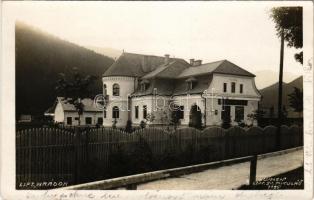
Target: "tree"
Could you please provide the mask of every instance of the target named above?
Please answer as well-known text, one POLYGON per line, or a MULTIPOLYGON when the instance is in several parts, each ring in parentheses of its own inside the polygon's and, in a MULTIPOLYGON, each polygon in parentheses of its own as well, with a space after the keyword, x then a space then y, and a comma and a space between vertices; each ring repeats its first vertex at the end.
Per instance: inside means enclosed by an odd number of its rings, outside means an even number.
POLYGON ((274 106, 272 106, 269 110, 269 117, 272 118, 274 117, 274 106))
POLYGON ((294 87, 294 91, 290 94, 288 95, 289 99, 289 104, 294 110, 294 111, 299 113, 299 117, 301 118, 301 114, 303 110, 303 91, 296 87, 294 87))
POLYGON ((142 120, 140 123, 140 128, 143 129, 146 127, 146 122, 142 120))
POLYGON ((131 133, 132 131, 132 121, 131 120, 127 120, 127 121, 126 125, 125 130, 127 133, 131 133))
POLYGON ((230 116, 228 117, 224 117, 222 120, 222 122, 221 127, 225 129, 227 129, 231 127, 231 120, 230 116))
POLYGON ((117 118, 114 118, 113 122, 112 120, 112 128, 115 129, 117 128, 117 118))
POLYGON ((196 104, 192 106, 191 109, 190 114, 191 112, 189 126, 192 127, 199 129, 203 128, 202 127, 202 116, 201 111, 200 111, 198 106, 196 104))
MULTIPOLYGON (((283 31, 283 36, 285 41, 287 42, 287 46, 290 47, 294 47, 298 49, 303 47, 303 29, 302 18, 303 13, 302 7, 276 7, 271 9, 271 17, 275 23, 275 27, 277 32, 278 38, 279 36, 280 38, 283 31)), ((300 52, 296 54, 295 55, 295 59, 302 64, 303 62, 303 51, 300 52)))
POLYGON ((179 116, 177 115, 179 115, 178 111, 172 111, 171 113, 170 120, 170 124, 173 125, 175 130, 176 130, 178 125, 179 125, 180 119, 179 121, 179 116))
POLYGON ((91 97, 91 92, 89 91, 89 87, 97 78, 96 76, 88 75, 84 77, 80 74, 78 69, 76 68, 72 68, 73 71, 71 77, 67 78, 64 73, 60 73, 59 75, 59 79, 57 80, 57 84, 55 88, 57 92, 57 94, 62 96, 67 99, 68 102, 74 105, 78 113, 79 118, 78 123, 80 126, 80 117, 82 114, 84 109, 84 105, 81 101, 82 99, 87 97, 91 97))
MULTIPOLYGON (((302 12, 302 7, 278 7, 270 9, 272 10, 270 16, 275 23, 275 27, 277 32, 277 36, 281 38, 280 57, 279 76, 278 99, 278 122, 277 127, 276 141, 277 149, 279 149, 281 145, 280 144, 281 125, 283 116, 282 109, 282 85, 283 71, 284 49, 284 41, 288 41, 287 42, 288 47, 303 48, 303 43, 302 12)), ((301 63, 303 63, 303 55, 302 51, 297 55, 296 53, 295 58, 301 63)))
POLYGON ((152 113, 148 113, 146 119, 147 122, 152 123, 155 119, 156 118, 154 114, 152 113))

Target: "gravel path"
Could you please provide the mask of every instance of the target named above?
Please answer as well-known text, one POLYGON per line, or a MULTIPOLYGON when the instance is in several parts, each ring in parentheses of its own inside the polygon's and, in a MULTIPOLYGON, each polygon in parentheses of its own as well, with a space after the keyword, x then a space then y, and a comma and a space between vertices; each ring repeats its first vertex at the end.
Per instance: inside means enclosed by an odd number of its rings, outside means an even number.
MULTIPOLYGON (((249 176, 250 162, 246 162, 244 163, 236 164, 215 169, 212 169, 197 173, 181 176, 176 178, 172 178, 150 182, 148 183, 138 185, 137 190, 193 190, 200 189, 198 190, 219 189, 226 189, 228 190, 237 188, 244 184, 248 184, 249 176)), ((285 172, 295 169, 303 165, 303 150, 299 150, 282 155, 261 159, 257 161, 257 180, 260 180, 264 178, 269 177, 285 172)))

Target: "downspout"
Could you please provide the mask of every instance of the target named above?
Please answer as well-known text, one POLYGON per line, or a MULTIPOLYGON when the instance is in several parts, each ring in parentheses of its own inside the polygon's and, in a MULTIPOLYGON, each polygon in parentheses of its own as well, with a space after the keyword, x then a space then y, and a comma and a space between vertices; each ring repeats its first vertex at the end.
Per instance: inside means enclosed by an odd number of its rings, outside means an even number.
POLYGON ((206 127, 206 123, 207 117, 206 116, 207 106, 206 101, 206 97, 203 96, 204 93, 207 93, 206 89, 203 94, 201 96, 204 100, 204 127, 206 127))

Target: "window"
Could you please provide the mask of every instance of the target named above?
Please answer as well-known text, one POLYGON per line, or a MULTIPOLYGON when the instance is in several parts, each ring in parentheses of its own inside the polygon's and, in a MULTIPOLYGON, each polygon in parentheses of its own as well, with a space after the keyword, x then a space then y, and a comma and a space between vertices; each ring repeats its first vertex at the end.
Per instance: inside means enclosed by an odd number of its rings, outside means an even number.
POLYGON ((72 117, 67 117, 67 125, 72 125, 72 117))
POLYGON ((120 89, 119 85, 115 83, 113 86, 113 96, 119 96, 120 94, 120 89))
POLYGON ((145 91, 145 84, 141 84, 141 90, 142 92, 145 91))
POLYGON ((192 90, 194 87, 195 89, 195 87, 197 83, 197 79, 193 77, 191 77, 186 80, 187 85, 187 89, 190 90, 192 90))
POLYGON ((142 92, 146 91, 146 90, 148 87, 149 86, 148 83, 142 83, 141 86, 141 90, 142 92))
POLYGON ((189 82, 188 83, 188 89, 191 90, 193 89, 193 82, 191 81, 189 82))
POLYGON ((240 122, 244 120, 244 107, 242 106, 235 106, 235 120, 236 122, 240 122))
POLYGON ((248 102, 247 100, 241 100, 225 99, 218 99, 218 105, 240 105, 245 106, 249 103, 248 102))
POLYGON ((101 117, 100 116, 97 120, 97 124, 102 125, 103 123, 103 118, 101 117))
POLYGON ((88 125, 92 124, 92 118, 90 117, 86 117, 85 120, 85 124, 88 125))
POLYGON ((231 92, 234 93, 235 93, 235 82, 232 82, 231 87, 231 92))
POLYGON ((243 93, 243 84, 240 84, 240 93, 243 93))
POLYGON ((178 119, 184 119, 184 106, 180 106, 177 113, 178 119))
POLYGON ((146 119, 147 117, 147 106, 145 104, 143 107, 143 118, 146 119))
POLYGON ((105 109, 103 111, 103 117, 106 118, 107 113, 105 109))
POLYGON ((227 83, 223 83, 223 92, 227 92, 227 83))
POLYGON ((139 115, 139 106, 135 106, 135 118, 138 119, 139 115))
POLYGON ((112 118, 119 118, 119 108, 116 106, 115 105, 112 109, 112 118))
POLYGON ((107 87, 105 83, 103 86, 103 95, 106 96, 107 94, 107 87))

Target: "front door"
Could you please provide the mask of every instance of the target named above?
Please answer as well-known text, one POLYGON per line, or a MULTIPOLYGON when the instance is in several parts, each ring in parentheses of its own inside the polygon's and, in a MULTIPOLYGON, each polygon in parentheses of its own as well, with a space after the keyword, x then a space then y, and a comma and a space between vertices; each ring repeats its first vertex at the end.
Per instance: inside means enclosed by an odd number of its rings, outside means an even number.
POLYGON ((222 113, 221 117, 223 121, 230 121, 230 117, 231 119, 230 114, 230 106, 222 106, 222 113))

